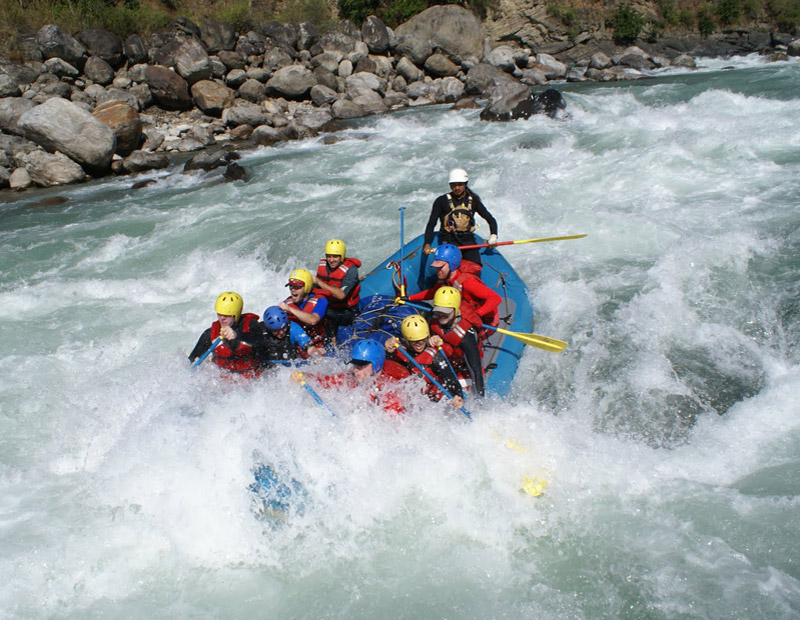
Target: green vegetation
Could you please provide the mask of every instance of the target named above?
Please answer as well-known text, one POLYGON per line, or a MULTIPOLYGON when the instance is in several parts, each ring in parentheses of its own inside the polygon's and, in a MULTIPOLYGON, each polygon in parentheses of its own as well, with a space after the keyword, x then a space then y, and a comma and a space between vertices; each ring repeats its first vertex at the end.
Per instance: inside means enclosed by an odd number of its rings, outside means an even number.
POLYGON ((741 19, 743 12, 742 6, 740 0, 719 0, 719 1, 716 7, 716 13, 719 19, 720 24, 724 26, 737 23, 741 19))
POLYGON ((647 22, 640 12, 632 6, 620 3, 617 7, 610 21, 613 29, 613 38, 616 44, 624 45, 633 43, 640 35, 647 22))

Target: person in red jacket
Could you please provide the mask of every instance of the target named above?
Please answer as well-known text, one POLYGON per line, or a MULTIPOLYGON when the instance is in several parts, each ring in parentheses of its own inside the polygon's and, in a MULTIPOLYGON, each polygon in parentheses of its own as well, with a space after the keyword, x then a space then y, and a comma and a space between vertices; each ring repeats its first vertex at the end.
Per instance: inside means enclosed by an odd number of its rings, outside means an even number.
POLYGON ((314 347, 324 346, 326 342, 325 322, 327 313, 328 301, 325 297, 312 292, 313 282, 313 277, 310 272, 304 269, 296 269, 291 272, 287 286, 290 291, 290 296, 276 305, 286 312, 290 321, 299 323, 309 336, 314 347))
POLYGON ((213 360, 220 368, 250 377, 258 376, 259 364, 255 354, 255 347, 259 347, 263 339, 263 329, 256 314, 248 313, 243 314, 243 298, 237 293, 228 291, 221 294, 217 299, 215 305, 217 320, 201 335, 189 356, 189 361, 193 362, 204 354, 219 336, 224 340, 213 350, 213 360))
MULTIPOLYGON (((405 413, 405 408, 402 398, 391 386, 398 381, 410 376, 410 372, 400 364, 391 360, 387 360, 384 347, 374 339, 365 339, 357 342, 353 347, 350 361, 351 371, 332 375, 305 375, 325 388, 334 387, 365 388, 371 401, 394 415, 405 413)), ((292 381, 301 381, 302 375, 295 370, 292 374, 292 381)))
POLYGON ((316 274, 313 281, 315 288, 315 293, 325 296, 328 301, 328 307, 325 326, 327 338, 335 344, 338 327, 352 325, 354 320, 358 313, 360 297, 360 283, 358 269, 361 265, 361 261, 356 258, 346 256, 346 244, 340 239, 330 239, 325 246, 325 257, 319 261, 316 274))
POLYGON ((434 295, 431 327, 432 335, 430 341, 434 347, 442 346, 446 354, 456 367, 462 363, 471 378, 474 391, 481 396, 485 396, 485 383, 482 366, 482 350, 477 331, 480 327, 480 317, 461 302, 461 296, 458 290, 452 287, 445 286, 438 289, 434 295))
MULTIPOLYGON (((481 320, 477 327, 479 336, 485 337, 480 323, 485 323, 496 327, 499 323, 499 315, 498 308, 502 300, 501 296, 483 283, 472 271, 462 268, 462 258, 460 250, 455 245, 445 244, 436 249, 431 267, 437 271, 437 283, 432 287, 410 296, 408 301, 416 301, 432 299, 437 291, 444 286, 449 286, 457 289, 461 295, 462 305, 474 310, 481 320)), ((463 262, 466 267, 472 264, 467 261, 463 262)))
MULTIPOLYGON (((403 320, 401 326, 401 334, 406 344, 406 352, 399 350, 399 340, 393 336, 384 341, 384 347, 391 359, 395 360, 407 367, 410 372, 422 374, 408 358, 406 353, 448 392, 452 398, 450 402, 454 407, 459 409, 464 406, 463 389, 455 372, 442 350, 438 350, 429 344, 430 330, 427 322, 422 315, 410 315, 403 320)), ((426 388, 425 392, 432 401, 439 401, 443 395, 433 382, 426 377, 426 388)))

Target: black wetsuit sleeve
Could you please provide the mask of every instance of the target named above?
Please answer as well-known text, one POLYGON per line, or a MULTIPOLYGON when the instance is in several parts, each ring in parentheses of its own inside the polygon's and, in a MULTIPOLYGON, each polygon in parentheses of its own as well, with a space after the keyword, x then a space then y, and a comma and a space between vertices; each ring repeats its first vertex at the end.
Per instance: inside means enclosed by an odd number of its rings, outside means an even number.
POLYGON ((474 211, 484 219, 489 225, 491 234, 497 235, 497 229, 498 231, 497 223, 495 219, 482 202, 479 196, 473 193, 472 192, 473 200, 473 205, 474 211))
POLYGON ((358 268, 352 265, 348 270, 343 279, 342 278, 341 289, 346 295, 359 283, 359 279, 358 268))
POLYGON ((432 368, 437 379, 448 392, 453 396, 461 396, 463 399, 463 392, 462 387, 458 379, 451 366, 445 358, 443 353, 439 350, 433 358, 432 368))
POLYGON ((198 340, 194 348, 187 359, 192 363, 201 356, 211 347, 212 341, 210 337, 211 328, 207 328, 203 333, 198 340))
POLYGON ((443 214, 442 209, 447 207, 447 199, 445 194, 437 198, 433 203, 430 216, 425 230, 424 243, 427 244, 431 244, 433 240, 434 231, 443 214))
POLYGON ((473 383, 473 388, 478 395, 484 396, 485 392, 485 385, 477 336, 472 328, 465 335, 461 342, 461 347, 464 354, 464 360, 466 364, 473 383))

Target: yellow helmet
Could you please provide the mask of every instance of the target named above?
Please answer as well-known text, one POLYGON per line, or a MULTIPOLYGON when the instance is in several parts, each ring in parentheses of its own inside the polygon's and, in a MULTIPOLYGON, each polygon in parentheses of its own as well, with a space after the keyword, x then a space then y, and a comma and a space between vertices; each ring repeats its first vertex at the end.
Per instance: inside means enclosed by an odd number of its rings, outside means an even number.
POLYGON ((313 284, 313 278, 310 272, 304 269, 296 269, 290 273, 289 280, 286 286, 291 286, 294 281, 303 284, 305 294, 311 291, 313 284))
POLYGON ((239 320, 242 314, 243 308, 243 299, 237 292, 225 292, 218 296, 215 305, 215 312, 221 315, 234 316, 236 322, 239 320))
POLYGON ((401 328, 401 332, 404 339, 409 342, 414 342, 426 339, 430 336, 430 332, 428 324, 425 319, 420 315, 416 314, 408 316, 402 321, 401 328))
POLYGON ((434 305, 434 309, 439 308, 449 308, 459 310, 461 303, 461 294, 455 287, 445 286, 436 290, 433 300, 434 305))
POLYGON ((326 255, 340 255, 343 261, 346 256, 346 244, 342 240, 336 239, 331 239, 326 243, 324 251, 326 255))

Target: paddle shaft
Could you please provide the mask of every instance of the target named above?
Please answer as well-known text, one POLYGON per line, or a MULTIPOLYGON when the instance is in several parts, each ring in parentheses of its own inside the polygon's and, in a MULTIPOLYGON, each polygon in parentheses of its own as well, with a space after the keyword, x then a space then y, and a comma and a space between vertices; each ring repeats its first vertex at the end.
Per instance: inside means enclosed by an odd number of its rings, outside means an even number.
MULTIPOLYGON (((576 235, 562 236, 556 237, 529 239, 523 240, 505 241, 496 243, 495 246, 501 246, 519 244, 565 240, 576 239, 586 237, 588 234, 580 234, 576 235)), ((490 247, 490 243, 460 246, 459 247, 460 250, 471 249, 476 249, 490 247)))
MULTIPOLYGON (((455 397, 447 390, 428 372, 424 369, 404 347, 398 345, 398 350, 403 353, 406 358, 423 374, 423 376, 439 389, 447 398, 451 400, 455 397)), ((460 410, 467 418, 471 420, 471 414, 463 405, 460 410)))
POLYGON ((223 340, 221 337, 217 337, 212 343, 208 350, 193 363, 191 367, 196 367, 200 365, 216 348, 223 340))
POLYGON ((321 398, 315 390, 308 385, 304 378, 303 373, 299 373, 299 381, 303 388, 313 397, 316 402, 327 410, 333 417, 337 417, 335 413, 330 408, 321 398))
POLYGON ((400 215, 400 244, 401 242, 400 252, 401 258, 399 262, 399 275, 401 296, 405 296, 405 284, 403 278, 403 266, 405 250, 404 239, 404 212, 406 208, 405 206, 399 207, 400 215))

